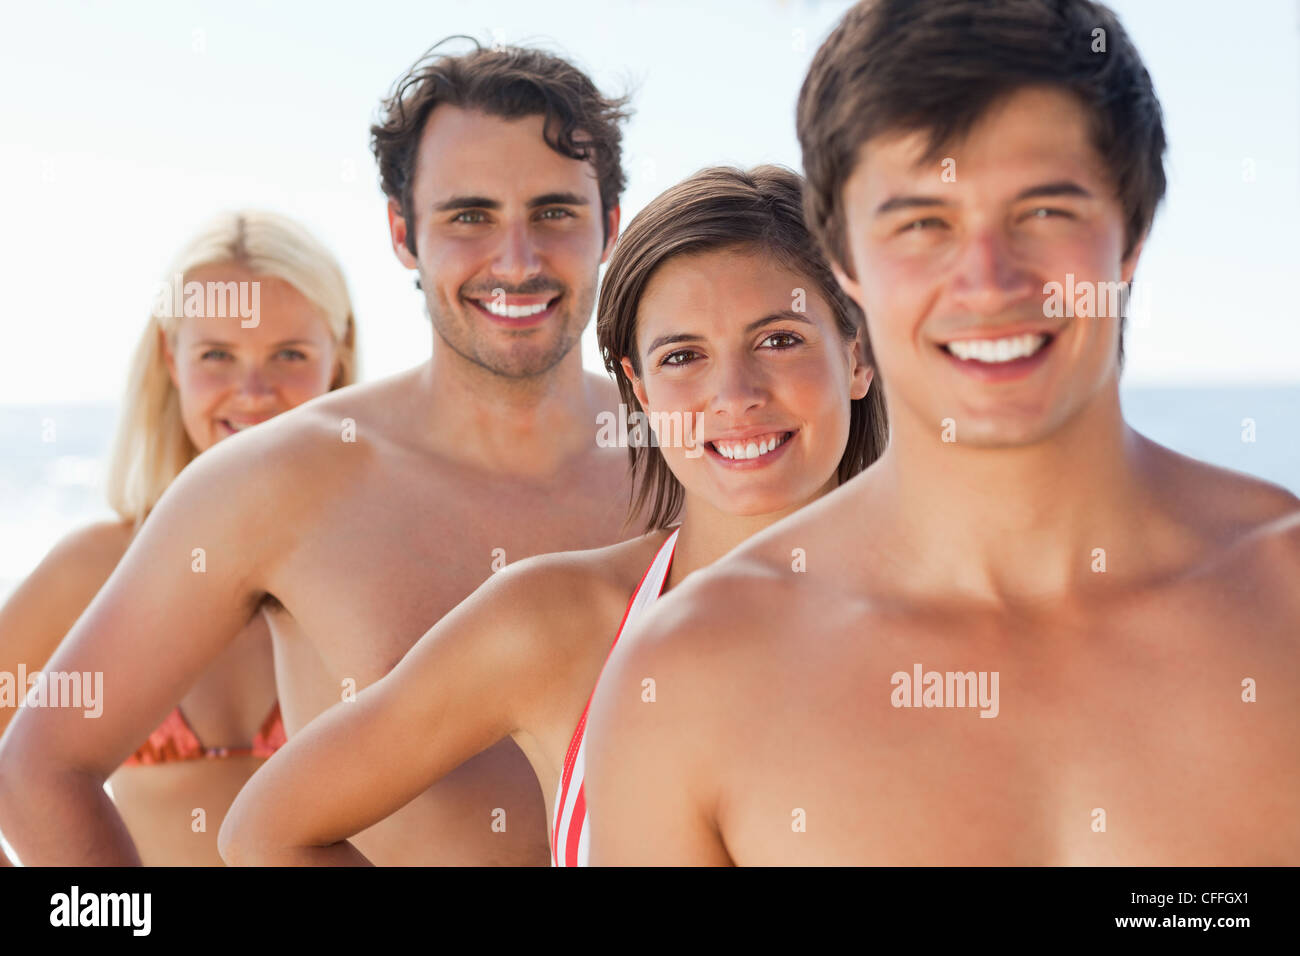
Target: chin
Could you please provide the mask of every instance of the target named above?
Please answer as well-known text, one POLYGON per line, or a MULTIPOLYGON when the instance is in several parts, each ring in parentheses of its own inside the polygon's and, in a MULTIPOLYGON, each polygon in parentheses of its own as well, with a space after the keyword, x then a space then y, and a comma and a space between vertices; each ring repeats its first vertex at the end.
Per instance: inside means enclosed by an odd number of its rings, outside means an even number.
POLYGON ((724 498, 715 506, 724 513, 737 517, 746 518, 785 513, 797 508, 807 501, 807 497, 801 498, 792 494, 787 495, 755 497, 735 496, 724 498))
POLYGON ((969 447, 988 448, 1012 448, 1032 446, 1050 437, 1060 426, 1044 417, 1020 418, 1012 416, 971 416, 964 421, 957 419, 957 444, 969 447))

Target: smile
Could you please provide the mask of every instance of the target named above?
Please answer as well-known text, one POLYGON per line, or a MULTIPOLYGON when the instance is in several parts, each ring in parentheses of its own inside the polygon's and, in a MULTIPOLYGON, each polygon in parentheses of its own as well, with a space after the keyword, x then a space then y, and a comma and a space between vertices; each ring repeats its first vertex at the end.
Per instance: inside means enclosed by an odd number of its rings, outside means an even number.
POLYGON ((786 431, 754 436, 738 440, 719 440, 705 443, 708 448, 724 459, 735 461, 758 459, 768 455, 785 444, 788 439, 793 436, 794 431, 786 431))
POLYGON ((247 429, 261 423, 265 419, 256 421, 245 421, 241 422, 227 419, 219 419, 218 423, 233 433, 236 433, 247 429))
POLYGON ((973 379, 988 384, 1010 384, 1024 380, 1033 374, 1047 362, 1061 330, 1050 332, 1025 332, 993 338, 963 338, 936 345, 938 350, 954 369, 973 379))
POLYGON ((561 293, 544 300, 528 299, 521 297, 494 297, 487 299, 470 298, 466 300, 491 319, 511 325, 524 325, 540 321, 552 312, 557 302, 563 297, 561 293))
POLYGON ((947 343, 943 348, 955 357, 963 361, 975 361, 987 364, 1000 364, 1030 357, 1036 353, 1052 339, 1050 335, 1030 333, 1016 336, 994 339, 977 339, 957 340, 947 343))

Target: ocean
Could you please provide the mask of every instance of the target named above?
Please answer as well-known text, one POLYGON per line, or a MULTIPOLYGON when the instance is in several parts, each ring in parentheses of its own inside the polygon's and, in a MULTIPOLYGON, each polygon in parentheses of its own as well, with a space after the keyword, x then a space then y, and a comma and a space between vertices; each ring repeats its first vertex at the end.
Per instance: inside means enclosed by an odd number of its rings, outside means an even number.
MULTIPOLYGON (((88 522, 113 517, 102 496, 105 465, 116 422, 116 405, 109 404, 0 406, 0 602, 64 534, 88 522)), ((1126 418, 1139 432, 1179 452, 1269 480, 1300 495, 1300 386, 1191 388, 1181 387, 1137 387, 1121 389, 1126 418)))

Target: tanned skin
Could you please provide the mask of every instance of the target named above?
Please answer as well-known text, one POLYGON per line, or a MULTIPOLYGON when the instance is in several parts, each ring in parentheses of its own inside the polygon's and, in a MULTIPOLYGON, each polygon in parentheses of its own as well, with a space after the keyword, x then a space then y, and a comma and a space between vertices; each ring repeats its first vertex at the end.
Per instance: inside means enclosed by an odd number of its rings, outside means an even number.
MULTIPOLYGON (((632 540, 595 550, 538 556, 504 569, 437 623, 391 673, 361 694, 354 706, 336 708, 291 740, 244 789, 222 827, 221 848, 227 862, 264 865, 359 864, 367 860, 352 837, 419 793, 468 756, 508 736, 526 753, 546 799, 548 822, 554 819, 557 786, 572 737, 633 595, 671 529, 657 529, 632 540), (323 794, 319 783, 342 768, 364 763, 368 772, 347 776, 323 794)), ((784 453, 754 458, 739 467, 706 448, 699 454, 664 443, 660 451, 684 488, 685 503, 664 594, 756 532, 833 489, 848 435, 851 399, 864 397, 871 381, 857 339, 845 342, 828 303, 810 294, 803 314, 789 313, 790 289, 811 286, 811 280, 788 271, 768 255, 727 249, 671 259, 657 269, 639 303, 637 338, 642 376, 623 360, 642 410, 701 416, 696 448, 730 434, 790 433, 784 453)))
MULTIPOLYGON (((51 669, 104 671, 105 713, 97 722, 63 709, 28 710, 19 715, 0 747, 0 826, 22 859, 36 864, 127 864, 139 859, 121 819, 101 789, 104 780, 155 726, 243 624, 265 611, 274 643, 277 683, 287 733, 292 737, 316 717, 386 675, 422 634, 502 565, 534 554, 606 546, 636 533, 623 527, 628 492, 625 449, 598 447, 593 438, 599 413, 618 409, 617 391, 606 378, 583 372, 578 342, 594 306, 597 272, 618 233, 618 209, 603 215, 593 168, 545 145, 541 115, 509 120, 442 104, 429 115, 418 152, 412 224, 389 202, 391 246, 404 266, 417 269, 435 329, 433 357, 407 373, 330 394, 223 443, 194 463, 169 489, 110 579, 50 662, 51 669), (529 325, 492 319, 484 303, 502 296, 507 306, 549 302, 548 312, 529 325), (205 573, 191 570, 194 548, 205 548, 205 573), (415 232, 415 255, 406 247, 407 230, 415 232)), ((382 864, 545 864, 549 856, 543 798, 527 759, 508 739, 468 761, 355 839, 371 861, 382 864), (509 815, 507 833, 491 827, 498 807, 509 815)), ((368 771, 359 763, 336 767, 322 789, 368 771)))
POLYGON ((1035 88, 1018 90, 990 110, 953 149, 958 181, 941 184, 938 164, 922 163, 925 136, 908 132, 870 139, 844 189, 852 277, 839 270, 840 281, 865 310, 891 417, 891 447, 866 473, 755 537, 653 606, 605 670, 589 716, 586 780, 593 864, 1266 865, 1300 861, 1300 654, 1300 500, 1278 487, 1185 458, 1133 432, 1120 413, 1117 318, 1046 317, 1046 282, 1131 280, 1142 246, 1124 257, 1124 215, 1089 136, 1085 108, 1065 92, 1035 88), (893 674, 937 670, 1000 673, 1000 707, 992 719, 969 707, 895 708, 893 674), (948 353, 949 342, 1023 334, 1051 334, 1046 350, 1020 372, 997 381, 948 353), (655 678, 657 701, 642 702, 641 681, 655 678))

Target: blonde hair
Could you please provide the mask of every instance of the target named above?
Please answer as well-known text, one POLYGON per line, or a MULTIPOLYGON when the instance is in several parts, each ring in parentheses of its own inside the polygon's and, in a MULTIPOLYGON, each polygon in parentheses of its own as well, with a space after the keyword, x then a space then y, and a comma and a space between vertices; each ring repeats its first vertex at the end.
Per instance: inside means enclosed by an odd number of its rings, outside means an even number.
MULTIPOLYGON (((259 276, 276 277, 289 283, 320 309, 336 341, 339 368, 329 388, 333 389, 354 383, 356 372, 355 322, 344 273, 331 253, 303 227, 281 215, 263 211, 247 210, 223 213, 207 223, 181 251, 165 274, 164 282, 205 266, 238 265, 259 276)), ((153 310, 133 357, 107 476, 107 501, 123 520, 139 525, 177 475, 199 454, 183 424, 178 393, 166 366, 162 336, 173 342, 181 317, 174 308, 153 310)))

